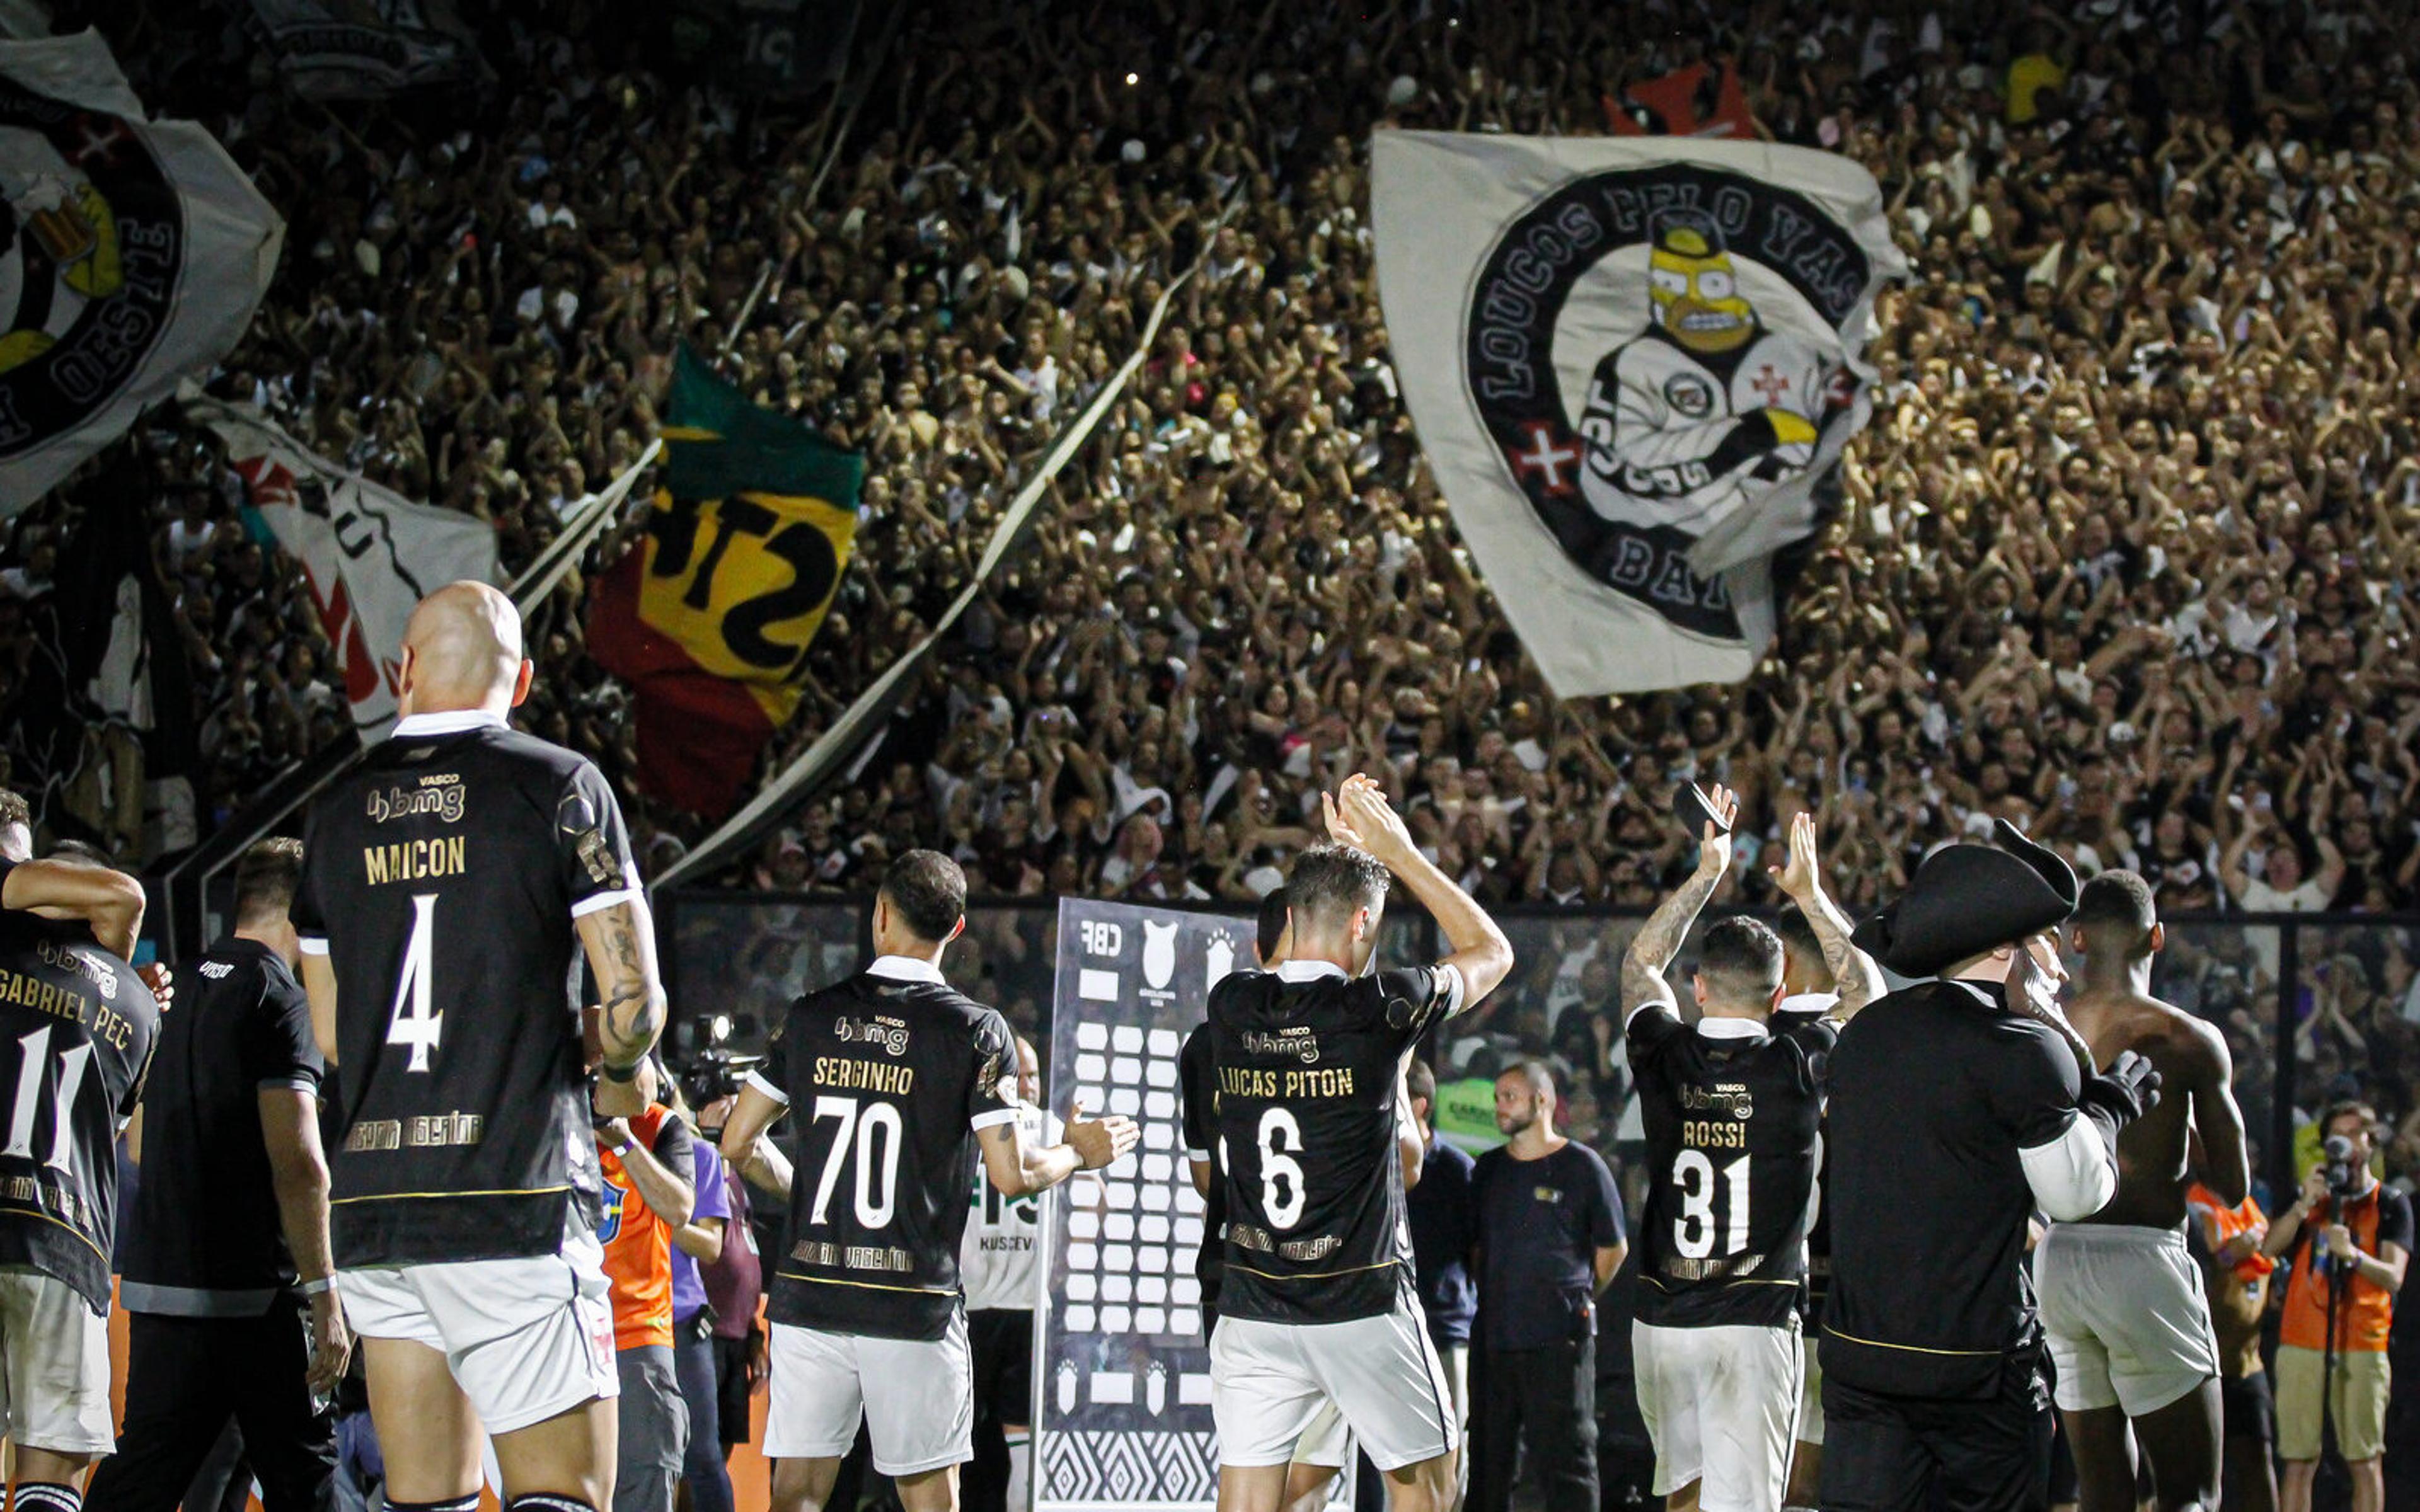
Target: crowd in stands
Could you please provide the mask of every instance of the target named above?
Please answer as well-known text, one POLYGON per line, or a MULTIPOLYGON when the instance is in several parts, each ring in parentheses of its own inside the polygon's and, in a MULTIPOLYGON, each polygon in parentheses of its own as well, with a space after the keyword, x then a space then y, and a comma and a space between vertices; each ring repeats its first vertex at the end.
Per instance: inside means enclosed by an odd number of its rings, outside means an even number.
MULTIPOLYGON (((1705 777, 1741 791, 1747 836, 1732 903, 1772 903, 1760 853, 1811 804, 1847 906, 1889 895, 1929 845, 2009 817, 2091 870, 2128 864, 2155 881, 2164 910, 2409 910, 2420 893, 2420 98, 2412 36, 2373 5, 2065 0, 2017 15, 2001 4, 1531 6, 974 3, 860 42, 875 71, 861 111, 749 100, 661 71, 596 0, 547 0, 485 22, 497 86, 479 96, 334 113, 285 95, 226 11, 199 6, 100 17, 150 104, 210 125, 290 222, 283 269, 252 334, 210 383, 404 494, 491 518, 510 570, 648 440, 676 344, 713 353, 761 402, 809 420, 869 458, 856 557, 812 655, 808 702, 765 759, 789 758, 938 616, 1049 437, 1124 360, 1157 295, 1198 260, 1140 373, 888 728, 860 778, 805 808, 729 879, 752 888, 853 889, 910 843, 954 851, 979 893, 1249 900, 1316 828, 1316 793, 1357 768, 1380 773, 1437 859, 1489 903, 1651 904, 1689 854, 1668 820, 1671 784, 1705 777), (1841 470, 1845 505, 1807 558, 1779 643, 1745 685, 1563 704, 1549 696, 1471 567, 1397 394, 1372 273, 1367 141, 1373 126, 1595 133, 1613 88, 1710 56, 1731 56, 1765 130, 1869 164, 1916 271, 1878 311, 1876 414, 1841 470)), ((163 423, 133 438, 162 481, 157 527, 206 717, 205 827, 345 725, 335 670, 294 567, 240 517, 239 486, 204 440, 163 423)), ((629 776, 628 694, 584 656, 580 574, 535 617, 530 726, 629 776)), ((2306 1026, 2314 1051, 2354 1061, 2420 1031, 2407 949, 2351 952, 2306 1026)), ((71 488, 9 528, 0 600, 37 599, 72 516, 71 488)), ((649 869, 676 858, 703 826, 628 795, 649 869)), ((0 637, 29 656, 20 610, 0 602, 0 637)))

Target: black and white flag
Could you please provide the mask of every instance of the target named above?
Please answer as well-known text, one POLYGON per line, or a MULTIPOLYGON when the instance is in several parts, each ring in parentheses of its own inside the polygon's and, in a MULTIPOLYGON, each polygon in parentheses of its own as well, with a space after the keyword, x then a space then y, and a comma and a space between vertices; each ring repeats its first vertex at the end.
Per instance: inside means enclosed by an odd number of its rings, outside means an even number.
POLYGON ((75 36, 0 42, 0 517, 23 508, 130 424, 144 407, 170 393, 180 377, 208 369, 237 343, 271 279, 284 224, 209 133, 192 122, 150 121, 98 32, 75 36))
POLYGON ((1820 523, 1823 483, 1869 413, 1872 370, 1864 358, 1877 290, 1903 271, 1872 176, 1838 155, 1760 143, 1657 138, 1585 139, 1381 131, 1374 137, 1373 207, 1379 284, 1398 377, 1434 471, 1463 535, 1512 626, 1559 697, 1643 690, 1745 678, 1776 627, 1770 560, 1820 523))
POLYGON ((276 55, 286 85, 302 98, 320 100, 381 100, 414 89, 480 85, 491 76, 473 34, 457 14, 450 0, 252 0, 253 23, 276 55))

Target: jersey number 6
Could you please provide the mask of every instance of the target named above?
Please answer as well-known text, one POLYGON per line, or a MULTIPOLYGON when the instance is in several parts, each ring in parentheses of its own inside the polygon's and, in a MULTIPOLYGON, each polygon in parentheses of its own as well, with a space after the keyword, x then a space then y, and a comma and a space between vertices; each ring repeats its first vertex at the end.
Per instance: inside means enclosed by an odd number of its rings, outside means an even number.
POLYGON ((1305 1152, 1298 1122, 1289 1110, 1272 1107, 1264 1114, 1258 1128, 1263 1214, 1273 1227, 1289 1230, 1301 1221, 1306 1201, 1303 1167, 1293 1156, 1305 1152), (1287 1190, 1280 1191, 1280 1179, 1283 1178, 1287 1190))

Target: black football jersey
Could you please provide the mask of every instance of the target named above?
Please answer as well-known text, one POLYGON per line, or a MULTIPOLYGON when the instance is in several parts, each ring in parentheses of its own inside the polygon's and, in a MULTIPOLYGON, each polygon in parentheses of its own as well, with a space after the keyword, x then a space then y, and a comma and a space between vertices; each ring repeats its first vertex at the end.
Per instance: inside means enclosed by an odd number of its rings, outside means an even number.
POLYGON ((1179 1079, 1183 1129, 1189 1160, 1207 1160, 1213 1173, 1204 1198, 1202 1236, 1194 1269, 1205 1315, 1217 1310, 1223 1273, 1226 1217, 1225 1175, 1219 1154, 1217 1120, 1216 1074, 1210 1028, 1206 1023, 1190 1032, 1180 1050, 1179 1079))
POLYGON ((412 717, 312 806, 303 873, 290 914, 307 952, 329 956, 338 983, 337 1067, 343 1132, 332 1146, 332 1237, 340 1267, 491 1258, 556 1253, 570 1223, 597 1224, 601 1183, 590 1121, 577 993, 581 958, 575 917, 641 896, 619 807, 602 775, 586 759, 473 714, 412 717))
POLYGON ((950 988, 926 964, 884 956, 870 970, 795 1001, 749 1084, 789 1107, 787 1149, 794 1171, 785 1240, 771 1286, 769 1317, 776 1321, 856 1335, 926 1340, 940 1338, 960 1306, 959 1257, 977 1152, 975 1131, 1016 1118, 1015 1041, 1002 1015, 950 988))
POLYGON ((1830 1186, 1831 1147, 1827 1138, 1822 1146, 1817 1173, 1815 1209, 1807 1238, 1807 1292, 1802 1310, 1802 1319, 1810 1333, 1820 1323, 1830 1285, 1832 1259, 1830 1234, 1831 1211, 1830 1186))
POLYGON ((1795 1017, 1767 1025, 1709 1019, 1692 1029, 1665 1003, 1635 1011, 1625 1028, 1644 1129, 1650 1180, 1640 1236, 1639 1321, 1661 1326, 1785 1326, 1801 1304, 1807 1266, 1806 1242, 1821 1151, 1822 1077, 1837 1029, 1826 1018, 1795 1017))
MULTIPOLYGON (((1810 1339, 1821 1319, 1831 1274, 1829 1174, 1831 1152, 1828 1138, 1820 1145, 1813 1214, 1807 1235, 1807 1265, 1806 1293, 1800 1312, 1810 1339)), ((1774 1020, 1776 1026, 1794 1023, 1798 1015, 1824 1016, 1834 1012, 1839 1002, 1839 994, 1827 992, 1787 996, 1775 1008, 1774 1020)))
POLYGON ((297 1277, 287 1245, 259 1112, 262 1088, 293 1088, 316 1095, 323 1071, 302 987, 278 952, 255 940, 229 937, 192 964, 178 964, 175 1010, 164 1015, 144 1098, 144 1162, 123 1259, 120 1301, 130 1311, 190 1317, 259 1317, 297 1277))
POLYGON ((1275 972, 1238 971, 1222 979, 1211 992, 1208 1010, 1217 1083, 1217 1132, 1223 1152, 1227 1227, 1220 1315, 1289 1323, 1329 1323, 1385 1314, 1412 1293, 1413 1264, 1397 1147, 1396 1078, 1405 1052, 1435 1022, 1461 1007, 1460 973, 1442 966, 1392 969, 1351 979, 1316 964, 1287 963, 1275 972))
POLYGON ((13 911, 0 914, 0 1268, 28 1268, 72 1287, 98 1313, 106 1314, 110 1298, 111 1248, 116 1226, 118 1134, 135 1108, 159 1026, 160 1009, 131 965, 95 943, 87 928, 13 911))

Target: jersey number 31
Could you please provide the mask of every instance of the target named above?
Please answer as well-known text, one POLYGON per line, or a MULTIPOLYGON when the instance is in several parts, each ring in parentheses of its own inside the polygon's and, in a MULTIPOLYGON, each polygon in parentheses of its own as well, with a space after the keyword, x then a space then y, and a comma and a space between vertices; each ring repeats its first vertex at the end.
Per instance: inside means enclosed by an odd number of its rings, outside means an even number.
POLYGON ((1717 1171, 1706 1155, 1696 1149, 1683 1149, 1674 1161, 1672 1179, 1681 1201, 1681 1211, 1674 1223, 1674 1242, 1680 1254, 1686 1258, 1704 1258, 1713 1254, 1718 1230, 1724 1240, 1723 1254, 1737 1255, 1747 1245, 1750 1205, 1750 1160, 1744 1154, 1720 1170, 1722 1219, 1717 1217, 1717 1171))

